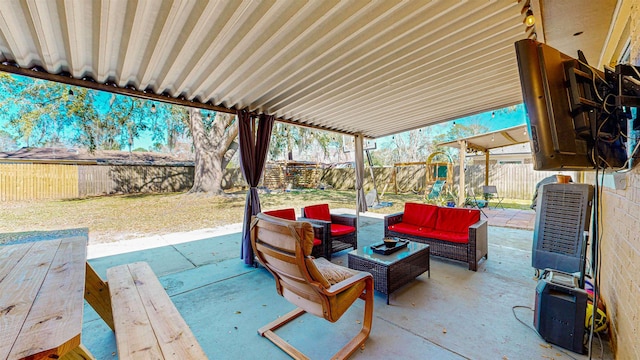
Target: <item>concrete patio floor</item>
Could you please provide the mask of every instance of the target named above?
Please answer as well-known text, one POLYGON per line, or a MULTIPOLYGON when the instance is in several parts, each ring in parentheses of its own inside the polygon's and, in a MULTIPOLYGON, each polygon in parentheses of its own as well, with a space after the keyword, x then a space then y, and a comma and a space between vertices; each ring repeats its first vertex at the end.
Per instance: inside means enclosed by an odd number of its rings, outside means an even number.
MULTIPOLYGON (((480 264, 478 272, 469 271, 465 264, 433 257, 431 263, 431 278, 424 274, 391 295, 390 305, 386 305, 386 296, 376 291, 372 332, 363 350, 358 350, 351 359, 584 359, 588 357, 548 344, 533 330, 533 311, 515 306, 534 307, 535 281, 531 261, 532 231, 519 229, 489 226, 489 259, 480 264)), ((122 244, 89 246, 90 263, 104 279, 107 267, 137 261, 146 261, 150 264, 210 359, 289 359, 287 355, 269 341, 257 335, 257 329, 293 309, 292 305, 276 294, 273 278, 265 269, 245 266, 239 258, 241 238, 238 225, 198 235, 207 237, 194 241, 194 234, 178 234, 150 239, 136 251, 127 251, 122 244)), ((280 335, 313 359, 328 359, 359 330, 364 304, 358 300, 339 321, 333 324, 307 314, 279 330, 280 335)), ((114 334, 89 306, 85 305, 83 342, 98 359, 117 359, 114 334)), ((377 214, 360 215, 359 247, 379 241, 383 232, 382 216, 377 214)), ((337 254, 331 261, 345 266, 347 250, 337 254)), ((600 359, 600 343, 594 338, 594 359, 600 359)), ((609 346, 605 342, 604 358, 613 359, 609 346)))
POLYGON ((509 209, 494 209, 484 208, 483 211, 490 226, 506 227, 529 230, 533 230, 535 225, 535 211, 531 210, 509 209))

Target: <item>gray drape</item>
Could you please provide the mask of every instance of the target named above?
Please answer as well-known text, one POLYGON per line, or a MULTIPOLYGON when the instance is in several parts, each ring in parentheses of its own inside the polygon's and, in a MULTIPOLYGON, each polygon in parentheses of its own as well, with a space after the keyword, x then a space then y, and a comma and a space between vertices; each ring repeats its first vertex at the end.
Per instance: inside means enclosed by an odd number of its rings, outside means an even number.
POLYGON ((357 211, 360 212, 367 212, 367 206, 363 187, 364 181, 364 171, 363 138, 363 134, 359 134, 355 136, 355 157, 356 167, 355 171, 356 175, 356 189, 357 211))
POLYGON ((246 199, 241 246, 241 257, 246 265, 254 265, 254 256, 251 244, 249 228, 252 216, 258 214, 261 210, 259 197, 257 187, 263 172, 269 147, 270 139, 275 116, 271 115, 260 114, 256 129, 255 122, 250 113, 246 110, 238 110, 239 141, 240 153, 240 163, 244 177, 250 187, 247 193, 246 199))

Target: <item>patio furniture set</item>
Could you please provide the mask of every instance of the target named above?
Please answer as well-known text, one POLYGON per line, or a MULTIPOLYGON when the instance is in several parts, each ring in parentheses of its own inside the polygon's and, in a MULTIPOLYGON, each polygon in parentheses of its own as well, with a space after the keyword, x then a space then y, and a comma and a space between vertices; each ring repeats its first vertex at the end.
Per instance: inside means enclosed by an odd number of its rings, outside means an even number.
MULTIPOLYGON (((0 307, 7 326, 4 336, 9 340, 0 345, 0 358, 94 358, 81 342, 83 300, 87 301, 115 333, 119 359, 140 356, 158 358, 204 359, 206 355, 148 264, 143 262, 121 265, 107 269, 107 282, 103 281, 86 260, 87 237, 69 235, 52 239, 0 246, 0 263, 12 265, 0 268, 0 307), (16 292, 16 288, 28 290, 16 292)), ((401 223, 406 224, 433 213, 434 209, 424 209, 414 204, 406 204, 404 214, 389 215, 392 225, 385 229, 385 234, 400 234, 397 246, 384 248, 376 244, 357 248, 357 225, 352 216, 330 214, 328 205, 307 207, 301 212, 305 216, 295 220, 295 212, 290 210, 256 215, 251 227, 252 246, 258 259, 275 277, 277 292, 299 308, 258 330, 259 334, 268 338, 294 358, 306 358, 303 354, 275 334, 276 329, 307 312, 333 322, 338 320, 358 298, 365 301, 362 330, 333 357, 346 358, 362 345, 369 335, 372 322, 374 289, 386 294, 389 304, 389 294, 430 269, 430 255, 437 251, 438 256, 450 256, 434 239, 398 231, 401 223), (351 247, 355 249, 348 254, 349 268, 328 262, 331 254, 351 247)), ((486 254, 486 221, 468 226, 469 243, 474 242, 477 255, 473 263, 486 254)), ((460 215, 436 209, 437 216, 454 216, 459 223, 460 215)), ((462 236, 451 236, 455 244, 463 244, 462 236)), ((471 209, 464 209, 469 212, 468 222, 474 219, 471 209)))
POLYGON ((205 353, 146 262, 118 266, 108 270, 108 283, 103 282, 87 261, 87 236, 70 236, 0 246, 0 274, 0 312, 3 324, 3 341, 0 345, 0 359, 7 359, 59 359, 95 359, 81 341, 84 299, 115 333, 119 358, 190 359, 206 359, 205 353))
POLYGON ((312 224, 314 231, 314 247, 312 252, 312 256, 319 257, 323 256, 330 261, 332 254, 349 248, 357 248, 357 220, 355 216, 347 214, 331 214, 329 208, 328 204, 320 204, 306 207, 301 210, 302 217, 297 219, 293 208, 289 208, 267 211, 264 212, 265 214, 292 221, 306 221, 312 224))
POLYGON ((386 216, 384 221, 385 242, 358 248, 355 216, 330 214, 328 204, 316 205, 302 209, 302 217, 296 219, 294 209, 272 210, 256 215, 251 226, 251 243, 259 262, 269 270, 275 278, 277 293, 298 307, 291 312, 258 330, 259 334, 267 338, 295 359, 307 359, 305 355, 273 332, 306 312, 336 322, 358 297, 365 301, 365 311, 362 330, 332 358, 341 359, 348 357, 368 338, 370 332, 374 289, 387 295, 389 305, 389 294, 410 282, 424 272, 430 272, 430 254, 468 263, 470 270, 477 271, 478 262, 483 258, 487 258, 487 220, 480 220, 480 211, 475 209, 440 207, 426 204, 406 203, 404 212, 386 216), (347 255, 348 267, 339 266, 328 261, 332 253, 354 247, 347 255), (316 258, 320 248, 324 257, 316 258), (385 244, 393 238, 392 245, 385 244))

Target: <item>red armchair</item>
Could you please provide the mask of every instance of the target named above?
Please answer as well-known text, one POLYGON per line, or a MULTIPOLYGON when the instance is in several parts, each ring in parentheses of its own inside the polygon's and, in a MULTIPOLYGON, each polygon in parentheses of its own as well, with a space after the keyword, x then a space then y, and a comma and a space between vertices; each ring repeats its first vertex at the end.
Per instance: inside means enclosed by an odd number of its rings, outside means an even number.
POLYGON ((330 260, 333 253, 341 251, 350 248, 357 249, 357 220, 356 216, 347 214, 330 214, 328 203, 304 207, 301 211, 302 217, 297 221, 308 221, 314 224, 322 225, 321 239, 327 239, 324 243, 323 249, 325 258, 330 260))
MULTIPOLYGON (((311 255, 317 258, 324 256, 324 247, 321 245, 327 241, 322 241, 323 233, 323 229, 321 225, 313 224, 312 225, 314 232, 313 247, 311 255)), ((284 208, 286 209, 281 209, 266 211, 263 212, 264 214, 275 217, 292 221, 297 221, 294 208, 284 208)))

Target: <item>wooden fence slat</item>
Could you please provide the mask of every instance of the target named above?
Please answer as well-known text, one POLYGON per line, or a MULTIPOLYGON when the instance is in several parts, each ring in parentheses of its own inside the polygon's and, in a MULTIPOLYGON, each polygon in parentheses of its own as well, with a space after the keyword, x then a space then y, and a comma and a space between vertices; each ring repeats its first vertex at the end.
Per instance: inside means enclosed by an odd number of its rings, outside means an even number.
MULTIPOLYGON (((194 173, 193 166, 146 166, 124 165, 78 165, 56 164, 0 164, 0 201, 20 201, 44 199, 57 199, 96 196, 119 193, 154 192, 171 192, 188 190, 192 186, 194 173)), ((281 166, 267 165, 261 184, 271 189, 283 189, 290 183, 295 187, 315 188, 322 182, 336 189, 346 190, 355 188, 355 170, 350 168, 340 169, 323 169, 319 167, 290 167, 287 175, 281 166)), ((509 199, 530 200, 536 185, 543 178, 559 173, 554 171, 534 171, 530 164, 490 165, 489 184, 496 186, 500 195, 509 199)), ((393 167, 375 167, 374 171, 379 192, 382 192, 386 185, 394 185, 393 179, 401 192, 422 192, 431 184, 425 184, 425 167, 420 165, 397 168, 395 172, 393 167)), ((484 184, 484 165, 468 165, 466 171, 467 184, 479 195, 484 184)), ((246 185, 239 169, 228 169, 225 173, 223 187, 228 188, 246 185)), ((454 165, 454 182, 449 185, 456 189, 459 179, 459 167, 454 165)), ((575 181, 581 180, 576 172, 563 172, 575 181)), ((372 189, 372 183, 370 176, 365 176, 365 189, 372 189)), ((392 191, 393 187, 387 187, 387 191, 392 191)))

